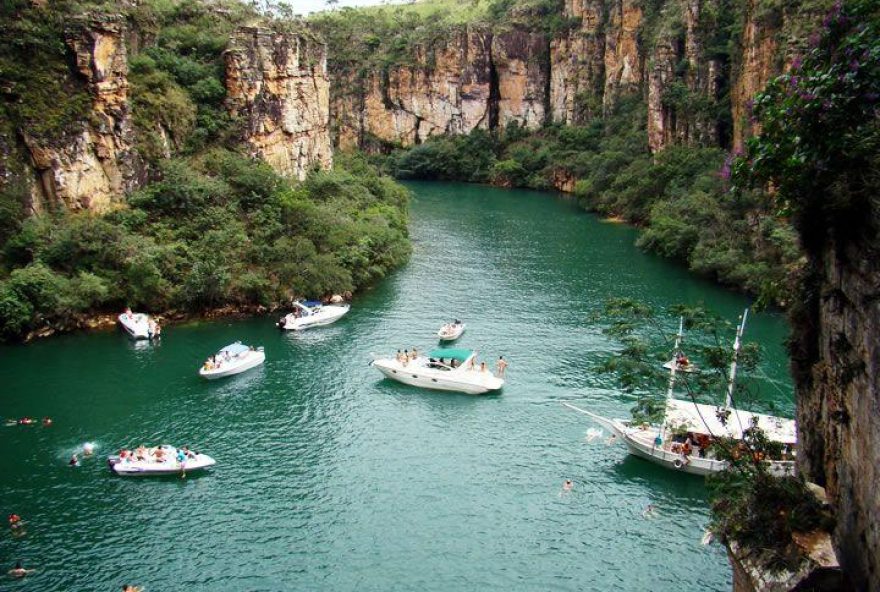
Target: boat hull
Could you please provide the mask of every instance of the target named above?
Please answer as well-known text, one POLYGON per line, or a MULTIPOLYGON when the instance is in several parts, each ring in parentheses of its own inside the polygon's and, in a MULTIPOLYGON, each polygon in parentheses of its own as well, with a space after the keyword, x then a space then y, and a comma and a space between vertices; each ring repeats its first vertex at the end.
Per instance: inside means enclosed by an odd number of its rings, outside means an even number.
POLYGON ((439 340, 443 342, 449 342, 457 340, 461 337, 465 330, 465 325, 460 325, 456 330, 445 334, 442 330, 438 331, 437 335, 439 340))
MULTIPOLYGON (((179 463, 173 458, 164 462, 132 461, 123 461, 117 456, 108 456, 108 464, 111 471, 117 475, 125 477, 143 477, 177 475, 205 470, 215 465, 216 461, 212 457, 202 454, 196 454, 194 458, 187 459, 183 463, 179 463)), ((168 455, 176 455, 176 450, 172 447, 166 447, 168 455)))
POLYGON ((337 321, 350 311, 350 306, 346 305, 329 305, 322 307, 320 311, 306 317, 294 317, 288 314, 284 319, 284 323, 280 326, 284 330, 298 331, 314 327, 328 325, 337 321))
MULTIPOLYGON (((654 444, 659 432, 657 426, 649 426, 645 430, 618 419, 610 419, 588 411, 567 403, 562 403, 567 407, 586 414, 611 432, 624 443, 630 453, 668 469, 680 472, 703 476, 718 473, 726 469, 729 465, 726 461, 717 459, 700 457, 697 452, 685 457, 679 452, 675 452, 654 444)), ((767 465, 770 473, 779 476, 795 475, 795 461, 769 461, 767 465)))
POLYGON ((401 383, 421 388, 477 395, 498 392, 502 388, 504 381, 487 373, 482 373, 471 371, 464 373, 450 373, 454 375, 448 377, 438 376, 439 372, 432 372, 420 367, 408 368, 399 364, 392 360, 375 360, 372 365, 386 377, 401 383))
POLYGON ((199 370, 199 375, 208 380, 213 380, 227 377, 239 374, 263 364, 265 360, 265 352, 257 350, 250 353, 247 358, 237 365, 210 370, 206 370, 203 368, 199 370))
POLYGON ((134 320, 130 319, 123 313, 118 318, 119 324, 129 337, 134 340, 149 339, 149 319, 146 315, 136 314, 134 320))

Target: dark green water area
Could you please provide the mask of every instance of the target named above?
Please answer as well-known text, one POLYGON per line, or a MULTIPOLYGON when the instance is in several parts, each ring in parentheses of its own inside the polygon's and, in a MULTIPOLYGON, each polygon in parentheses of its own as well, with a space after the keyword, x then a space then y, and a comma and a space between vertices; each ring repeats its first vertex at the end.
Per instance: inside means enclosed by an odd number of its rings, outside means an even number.
MULTIPOLYGON (((118 590, 123 583, 140 584, 148 591, 192 590, 481 591, 611 590, 654 591, 730 590, 731 573, 721 546, 699 544, 710 514, 703 480, 668 471, 626 454, 624 447, 585 439, 588 419, 559 405, 572 398, 603 413, 626 418, 634 399, 594 367, 617 348, 591 316, 609 296, 635 297, 657 307, 698 302, 733 321, 749 301, 634 247, 635 229, 602 221, 551 194, 454 184, 412 184, 412 260, 388 279, 357 297, 350 314, 334 325, 297 334, 279 332, 270 317, 168 326, 160 344, 132 343, 120 332, 59 336, 29 345, 0 347, 0 416, 53 417, 52 427, 0 427, 0 513, 19 513, 27 522, 24 536, 0 530, 0 556, 4 573, 17 559, 39 571, 23 580, 0 582, 0 589, 54 591, 118 590), (456 316, 469 325, 458 345, 477 349, 490 361, 502 354, 510 361, 506 386, 500 396, 477 397, 419 390, 384 380, 367 362, 402 348, 434 346, 437 327, 456 316), (103 459, 121 447, 162 443, 191 446, 216 458, 218 466, 204 475, 137 480, 112 476, 103 459), (235 340, 266 347, 265 366, 223 381, 205 382, 196 372, 207 355, 235 340), (98 452, 73 469, 66 462, 84 442, 96 442, 98 452), (653 519, 641 515, 648 503, 658 506, 653 519), (573 491, 561 493, 563 480, 573 479, 573 491)), ((746 335, 763 346, 761 398, 752 408, 794 413, 784 345, 788 327, 781 314, 753 314, 746 335)))

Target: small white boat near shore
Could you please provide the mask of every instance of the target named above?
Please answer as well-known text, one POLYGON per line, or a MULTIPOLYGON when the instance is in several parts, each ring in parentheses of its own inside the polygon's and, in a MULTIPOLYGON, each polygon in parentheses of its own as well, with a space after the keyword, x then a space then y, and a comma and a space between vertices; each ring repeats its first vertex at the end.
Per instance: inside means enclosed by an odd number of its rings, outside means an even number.
POLYGON ((239 341, 222 348, 219 352, 208 359, 199 371, 199 375, 209 380, 223 378, 241 373, 263 364, 265 360, 265 355, 263 347, 256 348, 244 345, 239 341))
POLYGON ((279 328, 283 330, 302 330, 313 327, 331 324, 337 321, 350 311, 350 304, 323 304, 317 301, 309 301, 301 302, 297 301, 293 303, 294 311, 281 318, 278 323, 279 328))
POLYGON ((121 454, 108 456, 108 464, 111 471, 120 476, 155 476, 184 474, 188 472, 203 470, 215 465, 216 461, 208 455, 192 452, 185 448, 181 449, 168 445, 162 445, 153 448, 145 449, 139 453, 132 451, 124 450, 121 454))
POLYGON ((431 351, 426 355, 420 355, 413 358, 404 357, 376 359, 370 363, 387 378, 413 386, 430 389, 476 394, 493 393, 499 391, 504 386, 504 380, 490 372, 484 362, 480 364, 476 364, 476 352, 471 350, 445 348, 431 351))
POLYGON ((465 324, 458 320, 453 321, 455 322, 444 324, 437 333, 438 338, 442 341, 453 341, 459 338, 463 333, 465 329, 465 324))
POLYGON ((149 339, 153 336, 153 328, 155 323, 151 321, 149 315, 142 313, 134 313, 129 309, 125 309, 127 310, 118 316, 118 321, 125 332, 134 340, 149 339))

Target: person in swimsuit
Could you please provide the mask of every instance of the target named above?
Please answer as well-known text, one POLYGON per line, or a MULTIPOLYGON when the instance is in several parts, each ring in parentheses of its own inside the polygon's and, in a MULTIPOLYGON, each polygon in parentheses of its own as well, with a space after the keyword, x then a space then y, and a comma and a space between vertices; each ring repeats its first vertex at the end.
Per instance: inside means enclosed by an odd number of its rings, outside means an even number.
POLYGON ((22 578, 29 574, 34 572, 34 569, 26 569, 22 566, 22 562, 18 561, 13 568, 9 570, 8 574, 12 577, 17 578, 22 578))

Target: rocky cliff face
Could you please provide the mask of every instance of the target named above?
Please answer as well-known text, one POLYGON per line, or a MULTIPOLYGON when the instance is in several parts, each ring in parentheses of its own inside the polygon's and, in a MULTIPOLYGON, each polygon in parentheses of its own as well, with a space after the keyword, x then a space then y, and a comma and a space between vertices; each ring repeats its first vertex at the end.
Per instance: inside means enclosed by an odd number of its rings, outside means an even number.
POLYGON ((514 122, 531 129, 539 127, 545 120, 547 112, 546 98, 549 70, 549 50, 542 35, 516 30, 499 34, 477 27, 463 27, 444 39, 430 45, 416 48, 410 63, 390 68, 384 72, 373 72, 353 88, 341 80, 333 105, 338 142, 343 147, 362 146, 374 140, 405 145, 417 144, 432 136, 447 134, 465 134, 475 129, 493 129, 514 122))
POLYGON ((837 516, 835 540, 844 567, 861 590, 880 590, 880 463, 880 346, 876 337, 880 334, 880 239, 880 217, 874 204, 873 211, 861 212, 870 222, 868 231, 844 238, 831 239, 810 257, 814 273, 806 304, 793 318, 793 364, 798 399, 799 463, 807 478, 825 486, 837 516))
POLYGON ((740 148, 745 137, 754 132, 749 117, 749 101, 773 75, 780 73, 822 8, 822 1, 809 9, 768 7, 749 0, 742 12, 722 0, 667 0, 649 5, 637 0, 565 0, 564 13, 572 25, 553 35, 521 30, 494 32, 486 28, 464 27, 429 45, 417 47, 405 64, 390 67, 385 74, 372 73, 361 84, 351 85, 351 72, 341 73, 331 101, 336 142, 343 147, 376 147, 374 142, 412 145, 438 134, 467 134, 475 128, 492 129, 514 122, 532 129, 547 121, 577 125, 609 113, 626 96, 642 96, 647 108, 647 143, 654 152, 676 143, 740 148), (727 30, 734 26, 743 30, 729 43, 727 30))
POLYGON ((125 42, 126 27, 124 18, 112 15, 87 17, 71 23, 66 34, 66 42, 73 52, 77 74, 85 81, 91 98, 90 117, 63 137, 49 140, 32 137, 27 130, 17 130, 27 149, 36 179, 33 188, 31 210, 39 212, 50 206, 61 206, 73 209, 107 210, 137 184, 140 167, 135 151, 128 102, 128 64, 125 42))
POLYGON ((304 34, 280 33, 261 28, 245 27, 232 34, 225 56, 226 63, 227 106, 232 114, 243 120, 245 129, 243 139, 254 155, 263 159, 281 174, 302 179, 312 167, 331 168, 332 154, 329 133, 329 81, 326 64, 326 47, 304 34))
MULTIPOLYGON (((54 208, 104 212, 125 200, 125 196, 146 181, 148 171, 138 154, 136 133, 132 125, 128 67, 128 45, 148 43, 139 32, 132 31, 124 15, 89 13, 67 24, 63 41, 68 46, 71 63, 69 76, 86 90, 90 101, 84 118, 51 138, 34 134, 25 126, 19 128, 7 121, 0 124, 0 188, 16 183, 16 191, 31 194, 25 210, 35 214, 54 208)), ((254 155, 263 158, 281 174, 302 178, 313 167, 329 168, 333 162, 329 136, 329 83, 324 46, 305 34, 284 34, 257 28, 240 29, 231 37, 226 55, 228 108, 244 125, 242 140, 254 155)), ((172 156, 172 143, 159 125, 165 158, 172 156)))

